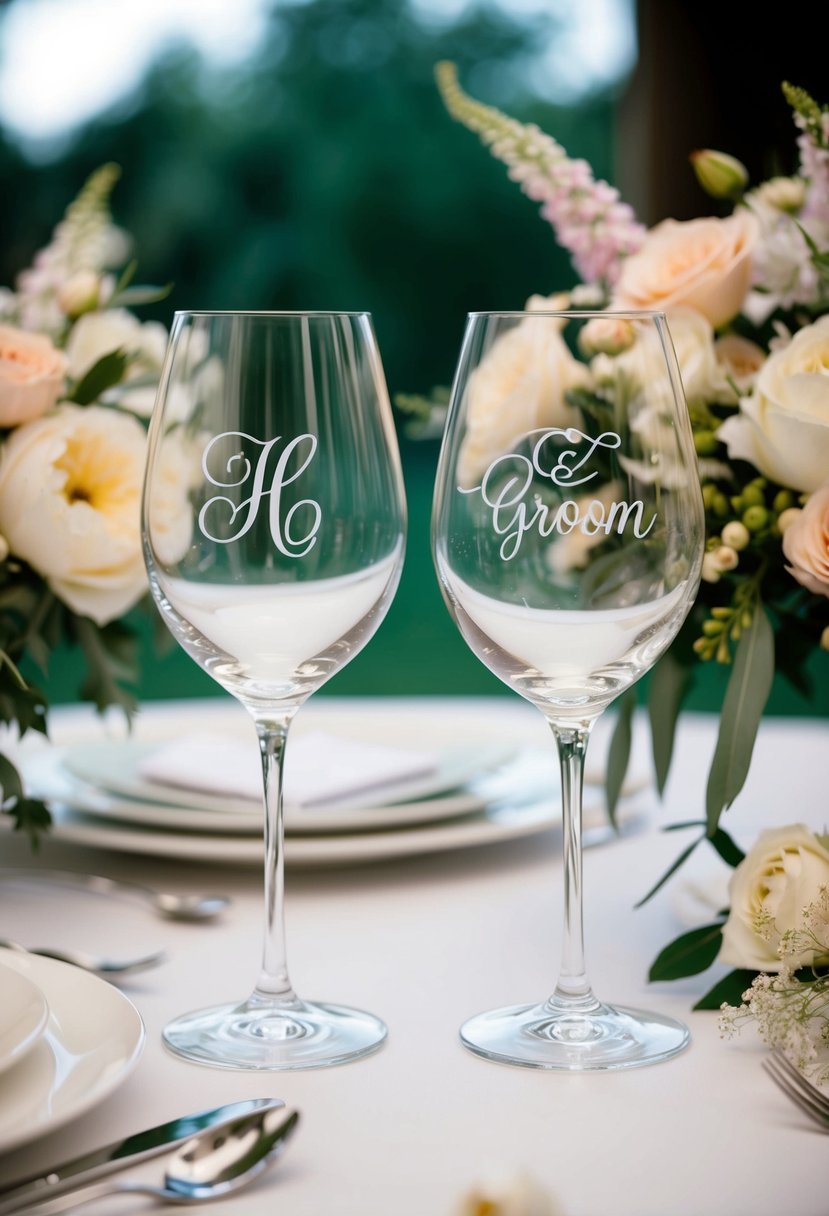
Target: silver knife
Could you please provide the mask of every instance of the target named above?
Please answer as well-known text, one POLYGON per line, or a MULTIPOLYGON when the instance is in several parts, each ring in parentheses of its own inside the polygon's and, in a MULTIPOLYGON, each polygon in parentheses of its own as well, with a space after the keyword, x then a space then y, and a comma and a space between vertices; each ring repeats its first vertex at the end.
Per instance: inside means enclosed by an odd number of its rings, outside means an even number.
POLYGON ((274 1098, 260 1098, 237 1101, 209 1110, 183 1116, 96 1149, 43 1172, 21 1179, 10 1188, 0 1191, 0 1216, 15 1212, 32 1204, 122 1168, 127 1161, 131 1164, 145 1161, 192 1137, 197 1132, 217 1124, 267 1108, 284 1107, 284 1101, 274 1098))

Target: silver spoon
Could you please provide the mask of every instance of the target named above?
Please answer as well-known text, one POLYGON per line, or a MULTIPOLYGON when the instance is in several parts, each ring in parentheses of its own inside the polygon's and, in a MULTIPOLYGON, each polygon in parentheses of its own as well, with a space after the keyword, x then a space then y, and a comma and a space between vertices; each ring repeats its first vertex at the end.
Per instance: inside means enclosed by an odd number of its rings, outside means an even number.
POLYGON ((229 906, 231 901, 226 896, 210 894, 160 892, 140 884, 100 876, 53 870, 16 869, 12 867, 0 870, 0 878, 28 882, 36 881, 57 883, 81 888, 94 893, 136 898, 151 905, 157 912, 168 919, 193 922, 212 920, 229 906))
POLYGON ((71 964, 91 973, 105 977, 123 977, 135 974, 153 967, 162 962, 165 957, 164 951, 157 951, 147 955, 128 959, 110 959, 74 949, 64 950, 46 947, 30 948, 11 940, 0 939, 0 947, 12 950, 44 957, 71 964))
POLYGON ((183 1206, 221 1198, 241 1189, 259 1177, 280 1156, 299 1121, 299 1113, 272 1107, 205 1129, 157 1160, 164 1168, 163 1183, 155 1185, 136 1179, 108 1179, 80 1186, 57 1196, 15 1209, 21 1214, 30 1211, 38 1216, 51 1216, 95 1199, 115 1194, 137 1194, 147 1196, 160 1203, 183 1206))

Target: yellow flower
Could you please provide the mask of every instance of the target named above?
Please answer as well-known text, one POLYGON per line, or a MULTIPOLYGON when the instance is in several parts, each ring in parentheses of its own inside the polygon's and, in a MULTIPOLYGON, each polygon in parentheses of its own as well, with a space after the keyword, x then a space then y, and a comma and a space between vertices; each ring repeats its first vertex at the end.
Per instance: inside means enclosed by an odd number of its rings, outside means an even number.
POLYGON ((64 403, 52 414, 16 429, 5 444, 0 459, 0 531, 6 538, 12 553, 32 566, 72 610, 102 625, 126 612, 146 589, 146 576, 140 543, 139 512, 145 453, 145 431, 136 418, 102 407, 81 408, 64 403))

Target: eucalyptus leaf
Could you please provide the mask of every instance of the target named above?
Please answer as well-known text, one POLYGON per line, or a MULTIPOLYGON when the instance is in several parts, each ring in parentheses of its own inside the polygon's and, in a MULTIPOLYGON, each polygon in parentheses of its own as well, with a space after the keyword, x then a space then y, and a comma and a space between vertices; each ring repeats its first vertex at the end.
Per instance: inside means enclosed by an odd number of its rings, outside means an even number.
POLYGON ((715 984, 693 1007, 696 1010, 719 1010, 724 1003, 734 1007, 742 1004, 743 993, 749 988, 758 972, 740 969, 732 971, 715 984))
POLYGON ((125 351, 119 349, 103 356, 91 367, 69 394, 69 400, 79 405, 87 405, 97 400, 107 390, 120 382, 128 365, 129 357, 125 351))
POLYGON ((722 939, 722 921, 694 929, 680 936, 662 950, 652 965, 649 972, 649 981, 669 981, 700 973, 713 964, 719 952, 722 939))
POLYGON ((747 776, 758 729, 771 689, 774 671, 774 636, 765 608, 758 602, 750 624, 741 635, 721 712, 719 733, 709 775, 706 797, 706 811, 709 837, 715 832, 722 812, 730 806, 741 790, 747 776))
POLYGON ((677 722, 683 702, 692 684, 692 670, 690 666, 682 662, 669 649, 656 666, 651 677, 648 695, 648 709, 651 733, 653 761, 658 793, 662 795, 668 778, 672 757, 677 722))
POLYGON ((669 868, 657 882, 639 902, 635 905, 636 909, 641 907, 650 900, 683 864, 701 842, 706 838, 705 835, 701 835, 683 850, 678 857, 669 868))
POLYGON ((618 830, 618 826, 616 813, 619 799, 628 768, 631 750, 633 716, 636 706, 636 697, 635 688, 626 691, 619 700, 617 706, 617 720, 611 739, 608 754, 606 784, 606 794, 608 814, 613 827, 618 830))
POLYGON ((109 307, 133 307, 160 302, 168 297, 173 288, 173 284, 169 283, 161 286, 147 285, 140 285, 130 286, 115 292, 108 304, 109 307))
POLYGON ((719 826, 709 838, 712 845, 725 863, 735 868, 744 859, 745 854, 724 829, 719 826))

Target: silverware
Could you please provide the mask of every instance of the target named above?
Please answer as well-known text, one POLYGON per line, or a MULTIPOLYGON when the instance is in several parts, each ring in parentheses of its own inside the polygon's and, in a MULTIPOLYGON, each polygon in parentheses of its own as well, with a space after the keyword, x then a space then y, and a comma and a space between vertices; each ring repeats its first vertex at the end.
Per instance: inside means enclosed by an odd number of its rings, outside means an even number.
POLYGON ((809 1081, 788 1059, 780 1050, 776 1049, 763 1060, 763 1066, 769 1075, 786 1095, 817 1124, 823 1132, 829 1132, 829 1097, 809 1081))
POLYGON ((0 939, 0 947, 16 951, 53 959, 70 964, 105 978, 124 977, 135 974, 156 966, 164 960, 166 953, 162 950, 143 956, 126 959, 111 959, 75 949, 65 950, 46 947, 27 947, 17 942, 6 939, 0 939))
POLYGON ((50 882, 82 888, 93 893, 119 895, 140 900, 151 905, 157 912, 168 919, 193 922, 212 920, 230 905, 230 899, 223 895, 160 892, 140 884, 98 876, 48 869, 40 870, 11 868, 0 869, 0 878, 29 882, 33 881, 50 882))
POLYGON ((274 1098, 260 1098, 239 1101, 179 1118, 145 1130, 82 1155, 41 1173, 22 1179, 0 1194, 0 1216, 28 1210, 34 1205, 51 1202, 58 1197, 99 1181, 109 1175, 163 1154, 190 1140, 196 1135, 227 1127, 228 1123, 283 1110, 284 1101, 274 1098))

